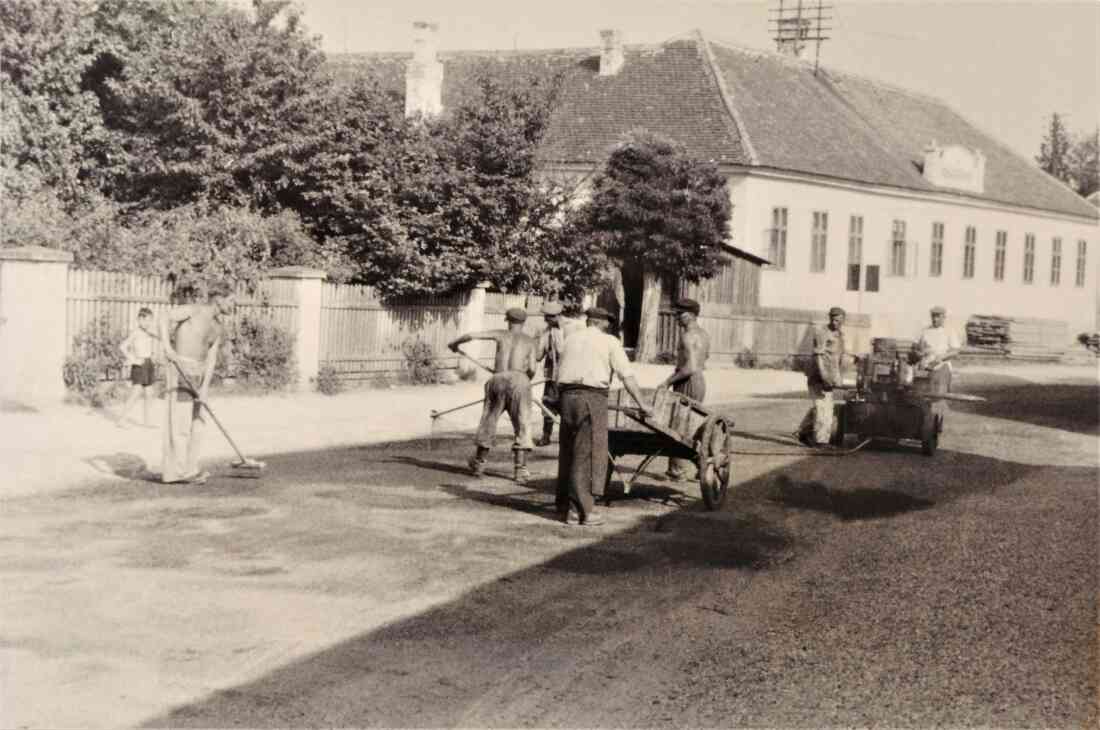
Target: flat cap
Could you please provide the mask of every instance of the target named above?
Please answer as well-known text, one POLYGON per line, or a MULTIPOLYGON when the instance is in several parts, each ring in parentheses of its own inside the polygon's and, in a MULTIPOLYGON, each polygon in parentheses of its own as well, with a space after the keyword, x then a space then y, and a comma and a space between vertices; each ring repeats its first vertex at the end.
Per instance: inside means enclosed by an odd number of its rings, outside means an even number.
POLYGON ((526 321, 527 315, 526 311, 521 308, 511 308, 506 311, 505 316, 509 322, 522 323, 526 321))
POLYGON ((687 311, 697 315, 700 313, 701 308, 698 302, 689 298, 683 298, 675 302, 674 309, 678 311, 687 311))
POLYGON ((563 312, 563 307, 561 303, 556 301, 545 302, 542 308, 542 314, 546 316, 554 316, 559 315, 563 312))
POLYGON ((844 309, 840 307, 835 306, 828 309, 828 315, 831 317, 835 315, 842 315, 846 316, 846 313, 844 309))
POLYGON ((938 305, 931 307, 930 314, 937 314, 946 315, 946 310, 943 306, 938 305))
POLYGON ((591 307, 585 312, 588 319, 601 319, 610 322, 613 320, 612 315, 605 309, 598 307, 591 307))

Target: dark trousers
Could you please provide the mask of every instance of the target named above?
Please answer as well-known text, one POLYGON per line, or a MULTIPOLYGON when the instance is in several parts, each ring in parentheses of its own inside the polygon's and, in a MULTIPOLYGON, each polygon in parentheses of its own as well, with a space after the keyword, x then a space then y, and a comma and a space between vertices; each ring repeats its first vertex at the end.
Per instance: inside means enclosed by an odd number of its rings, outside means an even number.
POLYGON ((604 494, 609 460, 608 445, 608 390, 579 386, 563 386, 560 393, 561 424, 556 503, 557 511, 564 516, 572 505, 583 522, 593 510, 596 498, 604 494))
MULTIPOLYGON (((687 396, 701 403, 705 401, 706 391, 706 384, 703 372, 697 372, 687 379, 676 383, 673 387, 673 391, 687 396)), ((691 424, 691 409, 678 407, 677 423, 672 424, 672 428, 689 440, 693 439, 694 433, 686 433, 691 424)), ((681 478, 686 477, 693 462, 680 458, 669 458, 667 474, 675 478, 681 478)))
MULTIPOLYGON (((542 400, 543 405, 547 407, 551 412, 560 414, 560 394, 559 383, 548 380, 544 385, 542 400)), ((544 413, 543 426, 543 433, 549 435, 553 431, 554 419, 544 413)))

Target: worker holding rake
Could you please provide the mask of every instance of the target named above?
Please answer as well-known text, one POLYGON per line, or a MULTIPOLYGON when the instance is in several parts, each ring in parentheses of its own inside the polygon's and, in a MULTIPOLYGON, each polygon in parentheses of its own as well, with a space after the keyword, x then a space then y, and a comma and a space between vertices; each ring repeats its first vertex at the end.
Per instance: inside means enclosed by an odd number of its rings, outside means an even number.
POLYGON ((449 349, 461 354, 460 345, 473 340, 489 340, 496 343, 494 374, 485 384, 485 397, 481 418, 476 437, 476 452, 468 462, 471 472, 476 476, 482 473, 487 455, 494 441, 498 421, 504 411, 508 412, 515 434, 513 446, 514 458, 514 478, 517 483, 525 484, 530 476, 526 462, 527 454, 533 447, 529 426, 531 403, 531 380, 536 368, 536 340, 523 332, 526 315, 525 309, 513 308, 506 311, 507 329, 482 331, 464 334, 448 344, 449 349))

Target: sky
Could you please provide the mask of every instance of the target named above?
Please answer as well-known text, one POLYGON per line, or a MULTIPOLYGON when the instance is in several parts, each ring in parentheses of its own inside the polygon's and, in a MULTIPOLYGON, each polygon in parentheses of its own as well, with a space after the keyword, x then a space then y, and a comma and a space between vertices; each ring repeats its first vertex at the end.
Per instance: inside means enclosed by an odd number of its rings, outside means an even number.
MULTIPOLYGON (((829 39, 820 44, 820 64, 941 98, 975 124, 1029 159, 1036 155, 1053 111, 1062 114, 1071 133, 1091 132, 1100 122, 1100 56, 1100 2, 960 2, 825 0, 829 39)), ((709 39, 749 48, 774 50, 768 19, 779 3, 734 0, 318 0, 297 0, 305 26, 321 38, 325 52, 411 51, 411 25, 417 19, 438 22, 440 50, 470 50, 596 47, 601 28, 619 28, 626 44, 656 44, 700 29, 709 39)), ((803 57, 813 58, 812 44, 803 57)), ((798 0, 783 0, 788 7, 798 0)))

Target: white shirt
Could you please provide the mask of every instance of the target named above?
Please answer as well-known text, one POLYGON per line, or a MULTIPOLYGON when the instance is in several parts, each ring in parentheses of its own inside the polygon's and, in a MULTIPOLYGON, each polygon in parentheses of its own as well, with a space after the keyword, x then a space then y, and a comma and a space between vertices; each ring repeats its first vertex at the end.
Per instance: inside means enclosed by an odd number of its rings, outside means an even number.
POLYGON ((138 327, 132 331, 123 344, 123 348, 129 355, 130 364, 139 364, 145 360, 153 357, 156 345, 156 338, 142 328, 138 327))
MULTIPOLYGON (((960 339, 954 331, 944 326, 938 327, 929 326, 922 331, 917 344, 923 349, 922 363, 926 363, 931 359, 939 360, 951 350, 961 349, 960 339)), ((944 366, 952 371, 951 362, 939 362, 934 370, 944 366)))
POLYGON ((631 365, 621 344, 618 339, 593 327, 587 327, 569 332, 565 338, 561 359, 558 381, 561 385, 578 384, 595 388, 609 388, 613 373, 624 379, 633 375, 631 365))
POLYGON ((954 331, 945 327, 929 327, 923 329, 918 342, 924 349, 925 353, 933 356, 938 359, 947 354, 949 350, 961 348, 960 339, 954 331))

